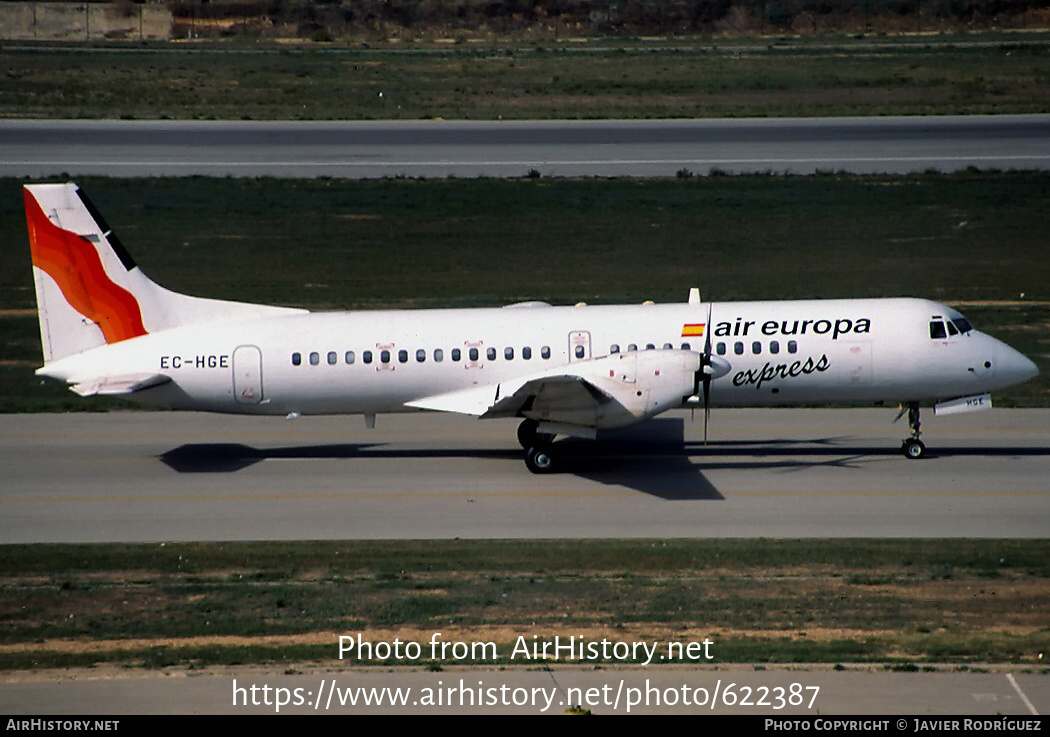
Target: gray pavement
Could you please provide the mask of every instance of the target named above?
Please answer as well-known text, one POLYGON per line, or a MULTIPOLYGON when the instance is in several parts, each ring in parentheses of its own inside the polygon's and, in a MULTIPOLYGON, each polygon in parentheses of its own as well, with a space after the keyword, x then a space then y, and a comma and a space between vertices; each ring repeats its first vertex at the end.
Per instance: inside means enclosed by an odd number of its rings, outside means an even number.
MULTIPOLYGON (((757 670, 754 666, 682 667, 676 666, 577 668, 450 668, 435 672, 412 668, 324 669, 312 667, 293 675, 266 668, 214 669, 204 673, 173 669, 155 673, 105 670, 0 675, 0 714, 112 714, 447 714, 476 713, 560 714, 576 703, 598 714, 746 714, 767 716, 888 715, 968 715, 1029 717, 1050 711, 1050 674, 1001 669, 978 673, 942 665, 933 672, 903 673, 865 667, 837 671, 827 666, 771 666, 757 670), (363 704, 367 694, 375 701, 363 704)), ((899 730, 896 718, 881 729, 906 733, 919 730, 912 721, 899 730)), ((1004 732, 981 726, 967 731, 1004 732)))
POLYGON ((711 417, 711 443, 703 445, 702 416, 694 423, 687 412, 673 413, 601 442, 560 441, 566 472, 538 477, 526 471, 511 423, 435 414, 380 415, 377 429, 368 432, 361 417, 253 418, 165 412, 0 416, 0 543, 98 541, 320 539, 694 537, 939 537, 1046 538, 1050 523, 1050 410, 1006 410, 945 417, 923 414, 929 458, 909 462, 898 451, 907 427, 891 423, 895 408, 715 410, 711 417))
POLYGON ((935 169, 949 172, 969 167, 1007 169, 1045 169, 1050 167, 1050 115, 637 121, 391 122, 275 122, 0 120, 0 176, 50 177, 55 175, 166 176, 190 175, 366 178, 370 177, 523 176, 531 170, 550 176, 673 176, 682 168, 701 175, 715 169, 731 173, 766 172, 807 174, 822 170, 861 173, 903 173, 935 169))

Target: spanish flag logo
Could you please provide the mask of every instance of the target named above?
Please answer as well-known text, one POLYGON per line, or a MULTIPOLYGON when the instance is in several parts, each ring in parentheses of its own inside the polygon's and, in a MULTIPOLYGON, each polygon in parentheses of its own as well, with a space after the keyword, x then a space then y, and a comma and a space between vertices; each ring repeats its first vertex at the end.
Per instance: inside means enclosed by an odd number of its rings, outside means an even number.
POLYGON ((702 322, 697 324, 684 324, 683 327, 681 337, 703 337, 706 325, 702 322))

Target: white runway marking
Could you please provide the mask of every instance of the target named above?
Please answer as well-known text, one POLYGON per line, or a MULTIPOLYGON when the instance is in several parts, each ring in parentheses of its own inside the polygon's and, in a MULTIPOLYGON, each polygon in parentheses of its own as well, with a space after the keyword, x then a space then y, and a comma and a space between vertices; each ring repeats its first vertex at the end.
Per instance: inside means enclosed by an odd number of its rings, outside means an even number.
POLYGON ((1031 714, 1036 715, 1040 715, 1032 703, 1017 683, 1012 673, 1007 673, 1006 677, 1008 681, 1017 693, 1031 714))

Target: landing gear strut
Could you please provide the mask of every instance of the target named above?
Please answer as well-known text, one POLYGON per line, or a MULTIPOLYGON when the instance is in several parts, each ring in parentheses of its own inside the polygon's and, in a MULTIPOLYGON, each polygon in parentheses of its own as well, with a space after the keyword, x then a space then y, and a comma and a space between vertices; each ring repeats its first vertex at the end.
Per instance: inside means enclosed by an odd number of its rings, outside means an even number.
POLYGON ((926 447, 919 439, 921 434, 920 427, 920 410, 917 402, 912 402, 908 404, 908 421, 913 435, 902 442, 902 452, 907 459, 920 459, 924 457, 926 453, 926 447))

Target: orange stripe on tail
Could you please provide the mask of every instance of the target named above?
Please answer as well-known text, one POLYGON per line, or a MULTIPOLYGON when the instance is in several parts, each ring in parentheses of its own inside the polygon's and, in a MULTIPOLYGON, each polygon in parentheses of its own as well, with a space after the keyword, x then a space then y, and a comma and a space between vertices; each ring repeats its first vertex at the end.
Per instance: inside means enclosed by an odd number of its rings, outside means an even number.
POLYGON ((33 264, 49 275, 56 283, 71 307, 99 326, 107 343, 114 343, 146 334, 139 305, 135 297, 125 289, 112 281, 106 273, 96 248, 89 240, 75 233, 61 229, 49 220, 34 197, 27 191, 23 191, 33 264))

